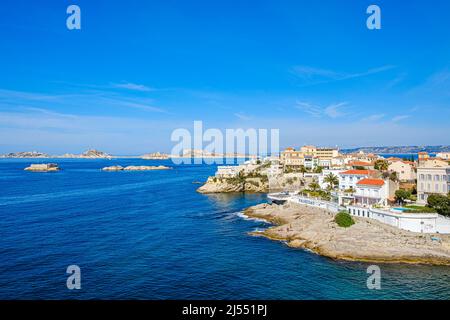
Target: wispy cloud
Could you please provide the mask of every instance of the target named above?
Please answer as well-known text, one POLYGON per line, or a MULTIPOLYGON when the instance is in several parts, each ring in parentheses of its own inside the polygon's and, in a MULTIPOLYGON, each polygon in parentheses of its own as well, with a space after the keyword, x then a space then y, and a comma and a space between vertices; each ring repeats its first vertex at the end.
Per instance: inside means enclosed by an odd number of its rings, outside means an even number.
POLYGON ((323 107, 307 102, 297 101, 295 107, 300 110, 314 117, 320 117, 327 116, 325 117, 336 118, 341 117, 346 115, 343 109, 350 104, 348 102, 344 102, 336 103, 323 107))
POLYGON ((308 102, 297 101, 295 107, 300 110, 311 115, 312 116, 316 117, 320 117, 323 113, 323 112, 322 108, 316 105, 312 104, 308 102))
POLYGON ((409 115, 400 115, 393 117, 391 121, 394 122, 399 122, 406 119, 412 117, 409 115))
POLYGON ((154 91, 154 89, 147 86, 141 84, 137 84, 128 82, 129 83, 116 83, 111 85, 115 88, 125 89, 135 91, 145 92, 154 91))
POLYGON ((239 113, 234 113, 234 117, 235 116, 241 120, 250 120, 251 118, 251 117, 243 113, 237 112, 239 113))
POLYGON ((361 72, 351 73, 339 72, 331 70, 318 68, 307 66, 294 66, 291 71, 306 85, 310 85, 340 81, 358 78, 364 77, 379 73, 393 69, 396 66, 388 65, 378 67, 366 70, 361 72))
POLYGON ((340 117, 345 115, 345 114, 342 110, 342 108, 349 104, 346 102, 340 102, 342 103, 333 104, 328 106, 324 109, 324 113, 328 116, 332 118, 335 118, 340 117))
POLYGON ((371 115, 367 117, 362 119, 362 121, 373 122, 378 121, 384 118, 385 116, 385 114, 375 114, 371 115))
POLYGON ((0 89, 0 105, 8 107, 18 107, 32 109, 36 111, 43 110, 48 114, 55 111, 49 111, 49 109, 56 110, 66 109, 67 107, 87 110, 83 107, 90 106, 89 110, 96 110, 103 113, 106 108, 127 108, 136 109, 149 112, 168 113, 165 109, 153 105, 154 101, 151 99, 113 92, 101 90, 93 91, 85 91, 73 94, 55 94, 51 95, 41 93, 6 90, 0 89))

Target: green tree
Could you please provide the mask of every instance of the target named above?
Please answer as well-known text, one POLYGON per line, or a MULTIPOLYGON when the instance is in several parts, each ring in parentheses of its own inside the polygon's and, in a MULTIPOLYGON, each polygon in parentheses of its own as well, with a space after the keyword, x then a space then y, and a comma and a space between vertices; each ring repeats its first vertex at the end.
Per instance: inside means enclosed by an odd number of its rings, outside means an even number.
POLYGON ((386 160, 380 159, 375 161, 374 168, 377 170, 384 171, 388 170, 388 166, 389 166, 388 162, 386 160))
POLYGON ((319 166, 317 166, 314 170, 315 173, 322 173, 323 169, 323 167, 319 166))
POLYGON ((440 214, 446 216, 450 216, 450 197, 436 194, 433 194, 428 196, 427 202, 429 207, 433 208, 440 214))
POLYGON ((396 201, 401 204, 402 204, 406 201, 405 200, 410 198, 411 196, 411 192, 406 190, 404 190, 400 189, 396 191, 395 194, 396 201))
POLYGON ((324 182, 328 183, 328 184, 332 190, 333 189, 339 184, 339 180, 337 176, 330 172, 329 174, 324 177, 324 182))
POLYGON ((390 180, 396 182, 394 181, 398 181, 398 179, 397 172, 392 172, 389 174, 389 178, 390 180))

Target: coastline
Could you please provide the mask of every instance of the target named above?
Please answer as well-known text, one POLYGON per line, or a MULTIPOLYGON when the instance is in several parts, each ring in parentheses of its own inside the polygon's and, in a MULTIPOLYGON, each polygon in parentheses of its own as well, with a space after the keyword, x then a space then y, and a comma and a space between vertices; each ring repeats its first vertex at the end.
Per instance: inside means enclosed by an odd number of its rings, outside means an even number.
POLYGON ((363 218, 356 217, 354 225, 348 228, 341 228, 335 223, 333 214, 321 209, 293 203, 281 205, 265 203, 250 207, 243 211, 245 216, 262 219, 274 225, 261 232, 249 232, 250 235, 263 237, 272 240, 285 242, 288 246, 294 248, 305 249, 322 256, 337 260, 383 263, 395 263, 441 265, 450 266, 450 235, 434 235, 440 238, 440 243, 431 239, 432 235, 419 234, 394 228, 379 222, 363 218))

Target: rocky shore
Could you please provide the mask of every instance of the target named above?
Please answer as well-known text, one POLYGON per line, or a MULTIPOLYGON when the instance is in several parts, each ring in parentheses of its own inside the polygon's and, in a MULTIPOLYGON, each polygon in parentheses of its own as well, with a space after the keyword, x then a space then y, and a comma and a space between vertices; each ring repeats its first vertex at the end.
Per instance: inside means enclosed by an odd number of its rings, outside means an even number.
POLYGON ((166 170, 171 169, 170 167, 159 165, 161 166, 129 166, 125 167, 119 166, 111 166, 102 168, 103 171, 140 171, 159 170, 166 170))
POLYGON ((254 192, 252 193, 269 192, 269 187, 268 180, 263 177, 232 178, 209 177, 204 185, 197 189, 197 192, 202 193, 221 193, 244 192, 254 192))
POLYGON ((385 263, 406 263, 419 264, 450 265, 450 235, 425 235, 402 230, 365 218, 355 217, 355 224, 348 228, 339 227, 334 221, 334 215, 322 209, 296 204, 288 203, 284 205, 262 204, 245 209, 245 215, 266 220, 276 225, 261 232, 251 232, 255 236, 263 236, 273 240, 285 241, 288 246, 307 249, 324 256, 335 259, 385 263))

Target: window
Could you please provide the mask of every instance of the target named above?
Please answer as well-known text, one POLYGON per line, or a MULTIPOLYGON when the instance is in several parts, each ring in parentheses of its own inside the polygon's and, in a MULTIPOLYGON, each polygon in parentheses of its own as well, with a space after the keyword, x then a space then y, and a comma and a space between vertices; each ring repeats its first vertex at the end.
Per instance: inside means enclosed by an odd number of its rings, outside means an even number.
POLYGON ((420 174, 420 180, 424 180, 425 178, 424 174, 420 174))

